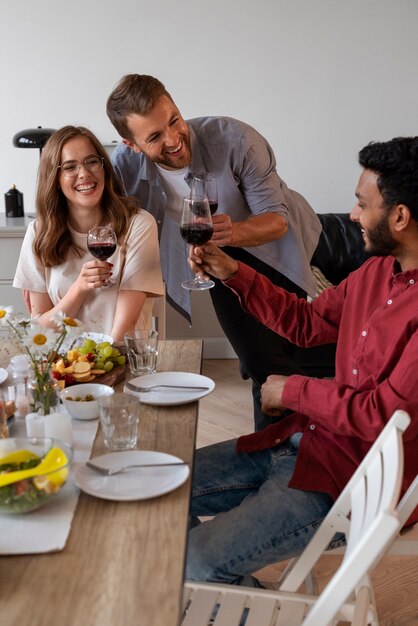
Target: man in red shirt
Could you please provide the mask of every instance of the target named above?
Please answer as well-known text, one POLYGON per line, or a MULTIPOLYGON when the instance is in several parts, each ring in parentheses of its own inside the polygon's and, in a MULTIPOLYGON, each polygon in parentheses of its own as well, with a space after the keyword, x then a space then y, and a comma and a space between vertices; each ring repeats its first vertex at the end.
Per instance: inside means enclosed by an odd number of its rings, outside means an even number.
MULTIPOLYGON (((356 191, 357 200, 350 217, 361 224, 366 251, 374 256, 338 286, 329 288, 310 304, 274 285, 251 268, 231 258, 211 243, 194 249, 191 261, 191 268, 202 276, 216 276, 237 295, 243 308, 274 331, 303 347, 337 342, 335 380, 317 379, 301 376, 270 375, 262 388, 262 410, 273 416, 285 409, 294 411, 289 416, 259 432, 197 450, 193 482, 191 516, 215 516, 211 520, 190 530, 187 578, 241 584, 254 584, 251 573, 268 564, 291 557, 303 550, 323 518, 395 410, 401 408, 410 414, 412 421, 404 436, 405 460, 403 491, 407 489, 418 471, 418 136, 370 144, 360 151, 359 162, 363 168, 356 191)), ((418 521, 418 508, 409 519, 418 521)))

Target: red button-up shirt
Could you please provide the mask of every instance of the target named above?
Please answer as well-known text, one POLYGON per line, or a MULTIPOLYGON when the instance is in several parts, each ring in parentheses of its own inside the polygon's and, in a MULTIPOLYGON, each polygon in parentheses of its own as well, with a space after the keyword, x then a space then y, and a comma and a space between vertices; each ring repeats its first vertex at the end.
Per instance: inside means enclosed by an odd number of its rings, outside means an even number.
MULTIPOLYGON (((374 258, 364 264, 337 287, 329 288, 311 303, 272 285, 266 278, 244 264, 240 264, 237 274, 225 283, 239 296, 242 307, 270 328, 300 346, 307 347, 327 343, 337 342, 335 379, 316 379, 293 374, 287 379, 282 396, 283 405, 296 412, 263 430, 238 438, 237 450, 247 452, 273 447, 296 432, 303 432, 295 470, 289 486, 306 490, 325 492, 337 497, 395 410, 404 409, 411 417, 411 423, 404 435, 405 464, 403 493, 418 473, 418 269, 402 272, 393 257, 374 258)), ((418 521, 418 507, 409 520, 418 521)))

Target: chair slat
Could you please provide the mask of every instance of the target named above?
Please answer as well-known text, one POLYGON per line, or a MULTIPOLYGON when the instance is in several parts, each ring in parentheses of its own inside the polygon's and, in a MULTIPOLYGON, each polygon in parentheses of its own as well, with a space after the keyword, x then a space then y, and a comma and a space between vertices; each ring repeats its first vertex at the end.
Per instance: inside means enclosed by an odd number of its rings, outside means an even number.
POLYGON ((183 622, 182 621, 183 626, 207 626, 215 608, 218 595, 218 591, 215 589, 206 588, 202 589, 197 589, 192 598, 192 602, 187 610, 186 615, 183 622))

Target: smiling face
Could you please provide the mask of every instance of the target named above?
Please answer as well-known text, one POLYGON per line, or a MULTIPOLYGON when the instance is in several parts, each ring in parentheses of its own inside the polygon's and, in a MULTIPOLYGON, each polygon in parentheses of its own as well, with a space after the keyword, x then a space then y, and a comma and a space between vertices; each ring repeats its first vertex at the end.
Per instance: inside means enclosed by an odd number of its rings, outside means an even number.
POLYGON ((168 96, 162 95, 157 100, 151 111, 145 115, 131 114, 128 118, 128 125, 134 141, 123 139, 124 143, 137 153, 143 152, 150 160, 169 170, 176 170, 188 166, 191 160, 190 137, 189 129, 176 106, 168 96))
MULTIPOLYGON (((103 168, 95 173, 90 172, 82 165, 74 178, 66 178, 60 168, 59 173, 59 184, 62 192, 67 200, 69 211, 72 212, 89 209, 90 210, 100 210, 100 203, 104 189, 105 174, 103 168)), ((98 155, 91 141, 85 136, 79 135, 69 140, 63 147, 61 153, 60 165, 69 162, 75 162, 82 164, 88 156, 98 155)))
POLYGON ((391 209, 386 206, 377 184, 378 175, 373 171, 365 169, 361 174, 356 191, 357 201, 350 214, 352 220, 360 223, 365 244, 365 250, 372 255, 381 256, 386 256, 390 254, 395 254, 398 244, 397 240, 393 237, 391 229, 391 209))

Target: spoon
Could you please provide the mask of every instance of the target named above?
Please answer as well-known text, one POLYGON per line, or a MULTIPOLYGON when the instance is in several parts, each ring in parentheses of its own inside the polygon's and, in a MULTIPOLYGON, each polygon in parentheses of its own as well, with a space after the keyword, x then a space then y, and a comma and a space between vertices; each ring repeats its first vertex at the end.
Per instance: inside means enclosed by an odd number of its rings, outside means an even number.
POLYGON ((26 461, 40 458, 38 455, 28 450, 22 449, 20 450, 16 450, 10 453, 5 456, 0 458, 0 465, 10 464, 15 463, 22 463, 26 461))
MULTIPOLYGON (((40 463, 36 467, 26 470, 21 470, 0 474, 0 487, 35 476, 48 473, 59 469, 68 464, 68 459, 64 452, 59 448, 55 447, 50 449, 40 463)), ((57 472, 49 476, 51 482, 57 482, 62 485, 63 477, 55 475, 59 472, 57 472), (56 476, 57 481, 53 480, 56 476)))

